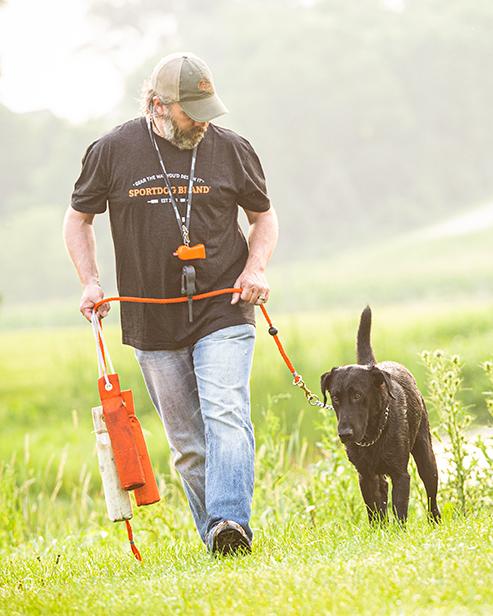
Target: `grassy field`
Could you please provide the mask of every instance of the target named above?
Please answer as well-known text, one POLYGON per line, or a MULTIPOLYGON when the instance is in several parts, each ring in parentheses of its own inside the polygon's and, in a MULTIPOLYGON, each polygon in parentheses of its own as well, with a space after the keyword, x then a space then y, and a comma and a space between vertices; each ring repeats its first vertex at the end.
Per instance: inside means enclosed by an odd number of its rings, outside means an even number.
MULTIPOLYGON (((260 318, 252 388, 252 399, 257 441, 257 478, 252 525, 256 536, 254 554, 239 560, 210 558, 196 536, 178 478, 169 463, 169 454, 162 429, 152 409, 131 350, 121 346, 114 314, 106 328, 112 355, 125 387, 132 387, 164 498, 159 504, 135 511, 134 532, 145 561, 139 565, 130 554, 123 526, 107 522, 97 467, 89 408, 97 403, 94 345, 89 326, 13 330, 0 335, 0 418, 4 430, 0 445, 0 547, 3 574, 0 581, 0 613, 125 614, 140 609, 143 613, 332 614, 488 614, 493 603, 493 532, 491 493, 473 481, 468 482, 466 515, 462 514, 452 485, 442 485, 439 502, 445 519, 438 529, 427 524, 423 492, 414 470, 409 526, 405 530, 393 525, 369 530, 354 471, 336 437, 334 417, 311 409, 290 382, 290 376, 260 318)), ((419 354, 424 349, 440 348, 462 356, 464 387, 459 399, 479 421, 487 421, 484 393, 492 387, 480 364, 492 357, 493 341, 490 324, 492 301, 450 305, 445 303, 379 306, 375 311, 373 337, 376 357, 401 361, 413 369, 424 392, 428 381, 419 354)), ((360 310, 336 310, 279 316, 275 320, 289 354, 311 388, 318 393, 319 374, 335 365, 354 361, 354 339, 360 310)), ((432 426, 440 428, 439 418, 432 408, 432 426)))
POLYGON ((90 489, 86 474, 72 480, 62 467, 52 470, 63 486, 52 486, 48 473, 41 472, 26 446, 22 459, 28 478, 23 483, 9 465, 0 470, 2 579, 0 586, 0 613, 17 614, 128 614, 136 612, 164 614, 426 614, 489 614, 493 598, 493 527, 491 507, 476 501, 472 491, 467 516, 458 513, 452 493, 439 494, 444 522, 436 528, 426 521, 424 497, 414 471, 409 524, 405 530, 391 522, 387 527, 369 528, 354 473, 336 440, 334 423, 324 421, 317 459, 307 465, 305 442, 299 431, 283 428, 275 401, 263 417, 263 428, 257 442, 256 488, 252 526, 256 535, 253 555, 238 559, 209 557, 198 540, 177 478, 171 469, 160 475, 161 503, 137 511, 133 526, 144 561, 138 564, 130 553, 122 525, 107 522, 100 490, 90 489))
MULTIPOLYGON (((0 441, 0 459, 7 459, 23 447, 25 435, 29 434, 30 448, 34 457, 43 460, 67 446, 70 450, 68 465, 79 466, 71 460, 80 460, 92 446, 91 423, 89 409, 97 403, 96 379, 97 375, 93 338, 88 324, 84 327, 4 331, 0 337, 0 369, 2 376, 0 387, 0 419, 4 428, 4 437, 0 441)), ((464 305, 459 303, 452 307, 445 304, 388 306, 375 310, 373 333, 374 347, 377 358, 401 361, 413 371, 421 388, 426 392, 425 372, 419 356, 421 350, 440 348, 460 355, 464 363, 464 389, 462 398, 478 421, 485 422, 488 416, 482 393, 490 387, 480 363, 493 357, 493 330, 490 325, 493 302, 464 305)), ((334 366, 355 361, 355 336, 360 310, 333 311, 323 313, 313 312, 274 318, 282 339, 296 367, 311 388, 318 393, 320 374, 334 366)), ((252 398, 253 414, 258 430, 262 431, 261 416, 272 396, 287 394, 278 404, 279 413, 287 418, 288 426, 294 426, 304 408, 302 431, 312 445, 317 439, 318 432, 302 396, 291 384, 290 375, 266 330, 263 318, 258 315, 258 337, 252 382, 252 398)), ((163 448, 162 429, 152 408, 131 349, 120 345, 116 315, 112 315, 106 328, 114 362, 121 376, 122 384, 134 390, 138 412, 145 420, 151 447, 161 461, 163 448)))
MULTIPOLYGON (((442 525, 433 528, 426 520, 424 497, 414 466, 409 524, 405 530, 392 524, 383 528, 369 529, 354 471, 336 437, 334 417, 307 406, 301 393, 296 390, 259 313, 257 344, 252 382, 252 407, 257 443, 256 487, 252 525, 256 535, 253 555, 240 559, 214 559, 207 555, 196 535, 178 477, 171 467, 163 430, 150 403, 131 349, 121 346, 116 306, 105 329, 122 385, 132 388, 163 496, 159 504, 135 511, 133 526, 145 562, 138 564, 130 553, 123 526, 108 522, 97 468, 90 410, 97 402, 95 352, 90 328, 77 316, 77 298, 38 305, 3 306, 0 317, 0 419, 3 428, 0 443, 0 614, 128 614, 136 612, 163 614, 490 614, 493 603, 492 461, 486 448, 480 472, 469 460, 461 495, 451 456, 440 458, 442 525)), ((461 357, 463 383, 456 402, 480 426, 490 421, 485 393, 493 387, 481 364, 493 358, 493 282, 490 234, 483 231, 456 238, 410 234, 390 242, 313 263, 271 270, 272 296, 269 309, 289 355, 311 389, 318 393, 320 374, 334 366, 355 361, 355 336, 361 309, 369 301, 374 311, 373 340, 376 358, 400 361, 412 370, 426 396, 434 397, 420 352, 439 348, 461 357)), ((430 402, 433 429, 444 434, 446 420, 430 402)))
POLYGON ((387 526, 370 529, 358 490, 356 475, 337 441, 334 423, 317 416, 323 427, 316 457, 308 463, 306 442, 298 429, 288 430, 279 417, 279 400, 272 400, 257 439, 256 487, 252 525, 256 537, 253 555, 237 559, 209 557, 197 538, 177 476, 170 467, 158 477, 163 498, 159 504, 134 511, 134 534, 145 561, 138 563, 130 553, 123 526, 107 522, 100 488, 91 486, 87 466, 77 459, 81 475, 73 477, 61 463, 50 471, 40 468, 27 443, 17 462, 0 467, 0 555, 2 559, 2 579, 0 585, 0 613, 17 614, 129 614, 138 609, 145 613, 170 614, 317 614, 489 614, 493 598, 493 524, 490 504, 478 498, 473 486, 469 487, 467 515, 460 515, 454 493, 442 486, 439 502, 444 519, 438 528, 427 523, 423 493, 412 466, 413 481, 409 524, 405 530, 392 522, 387 526), (27 477, 22 481, 19 475, 20 466, 27 477))
MULTIPOLYGON (((289 523, 267 526, 258 531, 254 554, 240 559, 212 559, 199 546, 191 530, 173 529, 174 538, 159 534, 141 542, 145 557, 142 566, 123 553, 122 546, 102 535, 87 537, 70 536, 61 538, 56 544, 38 542, 14 552, 2 565, 3 569, 0 608, 4 614, 132 614, 138 611, 145 614, 294 614, 490 614, 493 601, 492 541, 493 527, 491 515, 479 515, 466 519, 448 519, 437 529, 429 528, 424 522, 411 524, 406 532, 393 528, 371 532, 365 525, 342 520, 328 522, 318 527, 295 518, 289 523)), ((116 529, 109 529, 110 534, 118 534, 116 529)))
MULTIPOLYGON (((459 218, 451 220, 455 227, 463 227, 464 233, 451 235, 446 223, 443 229, 432 227, 399 235, 378 244, 368 238, 368 242, 357 248, 353 246, 336 254, 331 249, 329 220, 326 244, 319 246, 320 256, 317 260, 302 261, 294 244, 293 255, 298 261, 291 263, 273 263, 268 270, 272 291, 269 305, 274 315, 318 310, 361 310, 368 302, 377 310, 391 304, 398 312, 402 306, 421 304, 441 304, 446 311, 456 302, 464 304, 493 301, 493 269, 491 265, 491 222, 472 229, 459 218)), ((41 260, 33 253, 32 262, 26 262, 16 240, 18 233, 7 228, 0 232, 0 259, 6 266, 0 292, 4 301, 0 306, 0 331, 29 327, 77 326, 81 324, 77 311, 79 287, 71 265, 61 244, 50 244, 41 260), (36 280, 42 289, 36 292, 36 280), (47 280, 52 286, 46 288, 47 280)), ((107 295, 115 295, 112 251, 104 250, 102 256, 103 286, 107 295)), ((30 226, 37 235, 40 220, 30 226)), ((60 222, 49 220, 49 226, 58 228, 60 222)), ((480 217, 481 211, 473 210, 470 214, 480 217)), ((110 229, 101 229, 103 237, 110 229)))

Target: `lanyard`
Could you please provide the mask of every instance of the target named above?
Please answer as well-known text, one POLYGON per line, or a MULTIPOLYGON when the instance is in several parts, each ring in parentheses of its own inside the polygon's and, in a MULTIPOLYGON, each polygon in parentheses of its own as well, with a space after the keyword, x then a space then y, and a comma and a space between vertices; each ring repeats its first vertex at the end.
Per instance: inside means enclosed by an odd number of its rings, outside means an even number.
POLYGON ((151 120, 148 119, 147 124, 150 138, 156 150, 163 173, 170 199, 184 244, 189 247, 190 243, 190 237, 189 237, 191 213, 192 207, 192 194, 193 190, 195 166, 197 153, 197 145, 193 150, 189 178, 187 202, 186 215, 185 221, 182 219, 175 199, 172 192, 172 187, 165 167, 164 162, 151 126, 151 120))

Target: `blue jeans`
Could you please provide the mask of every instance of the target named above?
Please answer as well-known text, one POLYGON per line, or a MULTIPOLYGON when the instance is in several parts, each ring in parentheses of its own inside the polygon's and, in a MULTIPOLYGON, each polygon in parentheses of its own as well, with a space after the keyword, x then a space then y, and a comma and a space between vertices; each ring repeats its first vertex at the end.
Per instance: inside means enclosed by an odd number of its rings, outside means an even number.
POLYGON ((221 329, 198 340, 193 346, 171 351, 147 351, 135 350, 150 396, 163 422, 172 451, 174 464, 180 474, 197 529, 204 543, 209 531, 218 523, 225 519, 235 521, 243 527, 251 540, 252 534, 249 524, 254 480, 254 435, 250 415, 250 400, 249 383, 255 338, 255 327, 245 324, 221 329))

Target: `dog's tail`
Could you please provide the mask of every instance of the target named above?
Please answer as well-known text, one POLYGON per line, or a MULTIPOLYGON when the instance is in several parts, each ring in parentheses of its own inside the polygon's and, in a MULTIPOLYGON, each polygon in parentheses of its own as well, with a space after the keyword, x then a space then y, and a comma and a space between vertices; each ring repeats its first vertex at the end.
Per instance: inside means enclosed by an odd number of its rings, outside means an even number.
POLYGON ((357 338, 357 360, 358 364, 366 365, 369 364, 375 364, 376 360, 371 347, 370 337, 371 325, 371 318, 372 314, 369 306, 366 306, 361 315, 357 338))

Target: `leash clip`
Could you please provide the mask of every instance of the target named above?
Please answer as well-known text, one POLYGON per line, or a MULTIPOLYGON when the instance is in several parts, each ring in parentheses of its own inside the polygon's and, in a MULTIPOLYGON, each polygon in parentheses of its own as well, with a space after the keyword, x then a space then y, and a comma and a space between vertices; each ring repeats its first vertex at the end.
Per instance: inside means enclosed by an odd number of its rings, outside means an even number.
POLYGON ((297 386, 303 391, 309 405, 323 409, 332 410, 333 408, 331 405, 325 404, 320 400, 318 396, 311 391, 305 384, 301 375, 296 374, 293 381, 293 385, 297 386))

